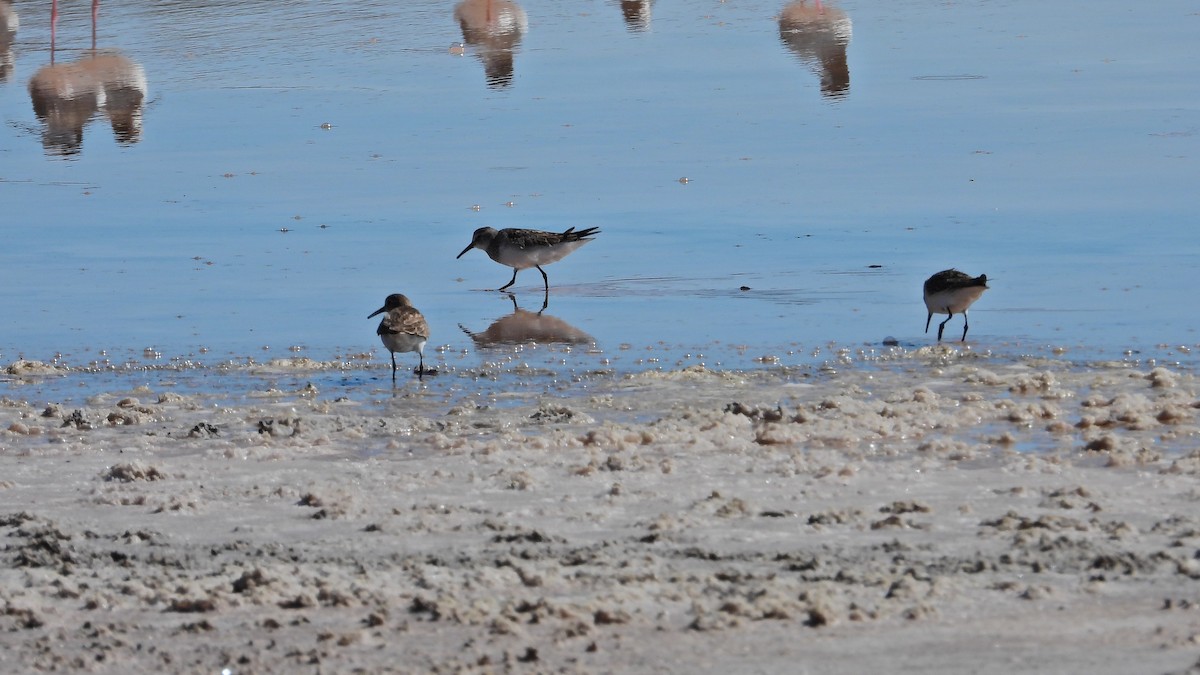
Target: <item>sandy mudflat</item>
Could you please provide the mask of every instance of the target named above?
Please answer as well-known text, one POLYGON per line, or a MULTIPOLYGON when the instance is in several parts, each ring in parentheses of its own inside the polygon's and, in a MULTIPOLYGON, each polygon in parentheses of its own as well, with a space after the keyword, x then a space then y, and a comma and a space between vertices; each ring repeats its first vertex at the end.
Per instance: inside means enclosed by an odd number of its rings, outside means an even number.
MULTIPOLYGON (((407 381, 394 395, 383 377, 359 397, 329 397, 316 386, 289 391, 255 390, 253 372, 230 380, 249 385, 243 403, 163 387, 93 396, 85 406, 23 399, 18 385, 0 403, 0 672, 236 673, 547 672, 1009 673, 1013 672, 1200 673, 1200 401, 1192 374, 1156 365, 984 357, 937 347, 842 369, 778 369, 736 374, 699 368, 577 378, 549 395, 505 399, 436 395, 407 381)), ((481 374, 462 368, 440 374, 441 389, 468 392, 481 374)), ((37 364, 11 364, 9 379, 86 378, 87 373, 43 374, 37 364)))

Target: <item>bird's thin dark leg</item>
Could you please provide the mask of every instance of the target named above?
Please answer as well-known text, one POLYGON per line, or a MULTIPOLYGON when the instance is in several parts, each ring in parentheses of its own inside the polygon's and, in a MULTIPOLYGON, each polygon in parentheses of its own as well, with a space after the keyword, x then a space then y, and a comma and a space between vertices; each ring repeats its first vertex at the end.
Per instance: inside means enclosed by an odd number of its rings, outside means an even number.
POLYGON ((99 0, 93 0, 92 7, 92 51, 94 52, 96 48, 97 23, 99 7, 99 0))
POLYGON ((548 277, 544 270, 540 266, 536 266, 539 271, 542 275, 544 280, 544 284, 547 295, 548 293, 548 277))
POLYGON ((514 284, 517 276, 518 269, 514 268, 512 279, 506 284, 498 289, 499 291, 503 291, 508 288, 514 284))
POLYGON ((939 324, 938 339, 939 343, 942 339, 943 333, 945 325, 950 321, 953 316, 949 311, 947 307, 948 316, 947 319, 939 324))
POLYGON ((544 298, 543 305, 541 309, 538 313, 539 315, 547 309, 549 297, 548 292, 548 286, 544 293, 544 298))
POLYGON ((57 0, 52 0, 51 14, 50 49, 50 54, 51 64, 54 65, 54 58, 56 34, 56 26, 59 14, 57 8, 57 0))
POLYGON ((392 377, 394 383, 396 379, 397 366, 395 358, 395 353, 391 351, 392 371, 392 377))
POLYGON ((925 329, 925 333, 927 334, 928 332, 933 312, 929 312, 927 316, 927 321, 925 329))
POLYGON ((425 368, 423 362, 423 353, 419 353, 419 366, 417 372, 419 380, 423 380, 423 375, 425 372, 425 368))
POLYGON ((961 342, 965 342, 965 338, 969 327, 968 316, 967 312, 964 310, 963 314, 964 318, 964 328, 961 340, 961 342))

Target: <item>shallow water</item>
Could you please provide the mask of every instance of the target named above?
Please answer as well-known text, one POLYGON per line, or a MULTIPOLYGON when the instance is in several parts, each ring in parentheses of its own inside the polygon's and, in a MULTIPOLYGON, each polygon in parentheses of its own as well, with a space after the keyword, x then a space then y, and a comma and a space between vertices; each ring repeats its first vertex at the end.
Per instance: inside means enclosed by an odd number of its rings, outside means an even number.
MULTIPOLYGON (((813 16, 783 2, 632 3, 524 1, 528 29, 475 43, 458 26, 453 2, 106 2, 101 6, 96 47, 119 52, 142 68, 147 83, 137 131, 114 132, 115 104, 93 111, 78 146, 44 146, 48 124, 34 113, 27 83, 50 59, 48 2, 19 2, 0 100, 1 297, 7 325, 0 335, 0 363, 26 358, 83 366, 93 362, 214 363, 293 356, 330 359, 381 351, 367 316, 389 292, 405 291, 430 319, 432 362, 491 358, 469 335, 515 313, 508 297, 490 292, 511 275, 478 251, 454 260, 478 226, 602 227, 597 241, 547 269, 552 285, 547 314, 597 342, 593 350, 630 369, 706 361, 726 367, 768 367, 827 360, 830 345, 874 349, 889 335, 908 347, 926 344, 919 287, 929 273, 952 266, 989 276, 992 288, 971 311, 971 347, 1019 354, 1061 345, 1099 359, 1132 350, 1191 363, 1199 325, 1193 295, 1200 282, 1200 239, 1194 233, 1200 65, 1194 57, 1200 20, 1191 2, 1047 4, 1028 2, 826 3, 827 24, 786 24, 779 17, 813 16), (844 78, 836 53, 847 36, 844 78)), ((74 64, 87 56, 91 33, 88 2, 64 3, 54 63, 74 64)), ((516 285, 519 306, 536 312, 542 302, 539 274, 524 272, 516 285)))

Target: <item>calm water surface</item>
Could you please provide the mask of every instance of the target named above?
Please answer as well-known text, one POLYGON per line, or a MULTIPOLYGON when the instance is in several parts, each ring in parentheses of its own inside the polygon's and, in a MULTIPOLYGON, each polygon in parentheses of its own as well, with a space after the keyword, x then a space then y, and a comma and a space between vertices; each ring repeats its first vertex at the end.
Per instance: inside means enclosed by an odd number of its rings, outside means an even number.
MULTIPOLYGON (((432 341, 455 359, 483 359, 499 347, 478 336, 515 312, 510 298, 491 292, 512 274, 477 251, 454 260, 476 227, 603 228, 596 241, 547 270, 553 287, 545 315, 566 327, 537 326, 543 340, 594 341, 606 355, 661 352, 667 365, 696 349, 713 351, 725 365, 751 367, 766 353, 799 363, 823 345, 928 344, 920 295, 923 278, 947 266, 989 275, 992 288, 970 313, 974 348, 1021 351, 1057 344, 1099 355, 1168 344, 1174 357, 1191 363, 1185 346, 1199 343, 1200 240, 1195 186, 1200 182, 1200 8, 1193 1, 967 2, 646 2, 528 0, 256 2, 104 1, 92 54, 90 2, 64 0, 53 58, 58 74, 99 101, 61 98, 36 113, 31 83, 51 60, 48 2, 0 2, 0 13, 19 16, 19 28, 0 28, 0 310, 0 364, 23 357, 86 365, 105 351, 114 359, 329 357, 380 350, 368 316, 389 292, 406 292, 431 321, 432 341)), ((518 277, 516 300, 522 311, 541 308, 540 274, 528 271, 518 277)))

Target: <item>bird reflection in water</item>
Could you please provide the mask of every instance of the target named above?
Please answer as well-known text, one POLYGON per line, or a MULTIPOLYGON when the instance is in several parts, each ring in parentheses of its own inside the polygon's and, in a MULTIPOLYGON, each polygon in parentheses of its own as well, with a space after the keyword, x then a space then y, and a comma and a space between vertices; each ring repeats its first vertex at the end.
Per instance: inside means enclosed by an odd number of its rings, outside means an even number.
POLYGON ((68 63, 54 63, 57 16, 57 2, 52 6, 51 31, 51 63, 35 72, 29 83, 29 91, 34 111, 44 126, 42 137, 43 146, 48 154, 68 156, 78 154, 82 149, 84 126, 101 111, 108 118, 117 141, 123 145, 131 145, 140 141, 142 126, 142 111, 147 89, 145 74, 141 66, 116 50, 97 50, 96 45, 96 23, 99 1, 93 0, 92 47, 75 61, 68 63))
POLYGON ((475 333, 460 324, 460 328, 469 336, 478 348, 485 348, 536 343, 541 344, 564 344, 569 345, 590 344, 595 342, 593 337, 558 318, 544 314, 545 306, 540 312, 532 312, 518 308, 515 295, 506 292, 512 302, 514 312, 496 320, 483 332, 475 333))
POLYGON ((526 14, 520 6, 511 0, 464 0, 455 7, 454 17, 461 27, 464 43, 473 49, 475 54, 483 63, 488 86, 492 88, 503 88, 511 85, 514 72, 514 54, 528 26, 526 14))
POLYGON ((817 0, 799 0, 784 7, 779 18, 780 39, 789 50, 820 77, 822 95, 828 98, 842 98, 849 92, 850 76, 847 61, 847 49, 852 33, 851 21, 844 11, 817 0))
POLYGON ((11 75, 13 70, 14 59, 12 47, 19 24, 18 16, 12 6, 11 0, 0 0, 0 83, 7 81, 11 75))
POLYGON ((645 32, 651 29, 653 0, 620 0, 620 6, 627 30, 631 32, 645 32))

